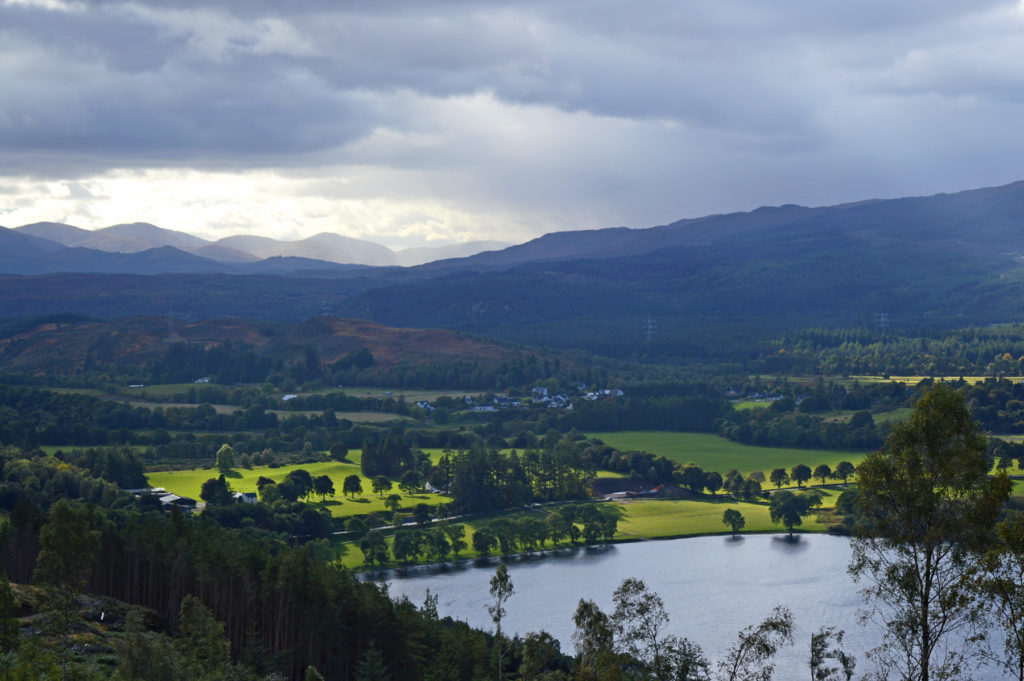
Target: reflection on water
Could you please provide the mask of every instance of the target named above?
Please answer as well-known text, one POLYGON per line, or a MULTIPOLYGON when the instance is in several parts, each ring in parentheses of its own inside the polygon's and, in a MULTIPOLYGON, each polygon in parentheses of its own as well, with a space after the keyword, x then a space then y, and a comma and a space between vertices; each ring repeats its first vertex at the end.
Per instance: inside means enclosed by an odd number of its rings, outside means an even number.
MULTIPOLYGON (((638 577, 662 597, 671 619, 671 632, 699 643, 711 659, 719 659, 731 646, 739 630, 764 618, 777 605, 782 604, 794 611, 796 644, 780 656, 775 679, 806 678, 810 636, 824 625, 846 630, 845 647, 858 658, 858 678, 871 669, 863 653, 879 643, 879 629, 860 626, 857 615, 864 605, 846 571, 851 551, 847 539, 823 535, 747 535, 738 537, 720 536, 569 549, 505 559, 515 589, 502 628, 510 634, 546 630, 561 642, 563 651, 572 653, 572 615, 580 599, 594 600, 603 610, 612 611, 612 592, 626 577, 638 577)), ((466 560, 441 566, 412 567, 378 573, 374 578, 387 582, 390 594, 422 605, 428 589, 438 597, 438 614, 461 619, 486 630, 494 630, 486 609, 489 599, 489 582, 499 558, 466 560)))
POLYGON ((805 539, 802 535, 784 535, 780 536, 772 536, 770 545, 772 549, 792 553, 804 552, 809 546, 809 541, 805 539))

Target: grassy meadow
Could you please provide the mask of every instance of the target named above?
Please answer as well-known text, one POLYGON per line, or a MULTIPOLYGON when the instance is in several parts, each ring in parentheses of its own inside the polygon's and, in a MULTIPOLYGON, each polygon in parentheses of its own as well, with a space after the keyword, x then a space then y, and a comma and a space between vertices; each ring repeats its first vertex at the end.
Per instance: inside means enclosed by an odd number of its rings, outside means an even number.
MULTIPOLYGON (((226 477, 233 491, 248 492, 257 492, 256 482, 262 475, 277 482, 282 481, 290 471, 301 468, 307 471, 314 477, 328 475, 334 484, 336 494, 321 501, 317 496, 310 496, 311 505, 326 507, 334 517, 344 517, 386 510, 383 498, 373 493, 371 480, 360 473, 360 451, 356 450, 349 453, 349 462, 337 462, 333 461, 286 465, 274 468, 267 466, 255 466, 251 469, 236 469, 226 477), (347 497, 341 493, 344 479, 353 473, 360 476, 363 490, 362 494, 352 497, 347 497)), ((208 479, 217 477, 219 473, 215 467, 174 471, 152 472, 147 475, 150 486, 164 488, 170 492, 198 500, 202 484, 208 479)), ((392 480, 395 487, 384 495, 399 494, 402 498, 402 508, 411 510, 418 503, 425 502, 432 505, 451 501, 450 497, 436 494, 419 494, 407 495, 397 487, 397 480, 392 480)), ((440 450, 426 450, 435 460, 440 457, 440 450)))
POLYGON ((1012 496, 1019 497, 1024 497, 1024 479, 1013 479, 1012 482, 1013 486, 1011 492, 1012 496))
POLYGON ((705 470, 716 470, 724 475, 729 469, 735 469, 744 474, 760 470, 767 476, 773 468, 782 467, 788 470, 797 464, 805 464, 813 468, 823 463, 833 468, 841 461, 846 460, 857 465, 867 454, 863 452, 764 447, 752 446, 734 442, 716 435, 703 433, 658 431, 622 431, 618 432, 601 432, 589 434, 622 451, 639 450, 662 456, 680 463, 694 462, 705 470))
MULTIPOLYGON (((747 521, 743 532, 783 532, 785 527, 771 523, 768 503, 754 503, 730 501, 651 499, 612 502, 622 508, 616 539, 663 538, 683 536, 693 536, 728 532, 728 527, 722 523, 722 514, 728 508, 738 509, 747 521)), ((825 526, 816 522, 813 514, 805 518, 801 530, 825 531, 825 526)), ((816 488, 824 496, 823 505, 830 506, 834 503, 836 492, 830 490, 816 488)))
MULTIPOLYGON (((739 510, 747 523, 741 532, 786 532, 784 527, 771 523, 768 504, 714 500, 652 499, 637 499, 601 503, 603 508, 614 507, 619 515, 618 530, 615 537, 616 541, 630 541, 729 533, 729 528, 721 522, 723 513, 728 507, 739 510)), ((364 557, 356 542, 339 540, 334 545, 339 561, 347 567, 358 570, 364 567, 364 557)), ((493 518, 481 518, 465 523, 467 547, 471 547, 474 529, 487 524, 493 518)), ((813 512, 798 529, 803 531, 824 532, 827 526, 817 522, 813 512)), ((549 505, 528 512, 542 520, 550 513, 558 509, 561 505, 549 505)), ((818 488, 824 497, 824 506, 832 505, 838 491, 818 488)), ((559 548, 573 546, 567 539, 555 545, 547 541, 545 549, 559 548)), ((479 556, 470 548, 460 553, 460 558, 473 558, 479 556)), ((394 538, 389 534, 386 539, 390 550, 394 538)))
MULTIPOLYGON (((620 515, 616 540, 622 541, 716 534, 729 531, 722 521, 724 509, 737 508, 746 519, 745 532, 782 532, 785 528, 771 523, 767 503, 726 501, 721 493, 716 499, 687 500, 679 499, 632 499, 604 502, 604 508, 614 507, 620 515)), ((233 471, 227 478, 234 491, 255 491, 257 478, 264 476, 280 482, 294 469, 303 468, 313 476, 329 475, 334 483, 336 494, 321 501, 313 495, 308 502, 312 505, 327 508, 333 516, 341 518, 386 510, 383 499, 372 492, 371 481, 360 474, 361 451, 350 451, 348 462, 319 462, 275 467, 261 466, 233 471), (364 492, 353 499, 341 494, 343 479, 352 474, 360 475, 364 492)), ((161 487, 178 494, 198 499, 202 483, 219 474, 215 467, 149 473, 148 478, 150 486, 161 487)), ((364 568, 364 557, 357 544, 341 537, 332 542, 339 561, 349 568, 364 568)), ((411 510, 418 503, 436 504, 451 501, 450 497, 434 494, 404 494, 396 486, 388 494, 394 493, 402 496, 402 509, 411 510)), ((466 521, 466 543, 471 547, 474 528, 489 523, 494 516, 466 521)), ((533 508, 528 512, 542 519, 559 508, 560 503, 533 508)), ((803 531, 824 531, 825 527, 811 515, 804 519, 803 531)), ((806 450, 773 450, 769 448, 743 448, 759 450, 762 457, 777 455, 777 451, 806 453, 806 450)), ((825 495, 824 506, 831 506, 837 491, 827 488, 817 488, 825 495)), ((720 440, 734 447, 744 447, 712 436, 700 436, 690 446, 699 446, 702 439, 720 440)), ((425 450, 435 462, 441 457, 441 450, 425 450)), ((477 557, 473 550, 468 548, 459 555, 464 558, 477 557)), ((653 433, 673 437, 695 435, 678 433, 653 433)), ((789 467, 801 461, 787 459, 783 465, 789 467)), ((600 472, 601 476, 619 477, 616 473, 600 472)), ((766 464, 758 463, 755 471, 770 467, 766 464)), ((598 435, 607 441, 606 435, 632 435, 628 433, 598 435)), ((390 532, 386 538, 389 548, 393 540, 390 532)), ((560 543, 559 547, 572 545, 567 540, 560 543)), ((838 462, 842 457, 830 452, 838 462)), ((638 433, 649 437, 652 433, 638 433)), ((545 548, 553 548, 549 542, 545 548)))
POLYGON ((766 401, 742 400, 744 401, 734 401, 731 403, 734 409, 741 411, 764 408, 770 407, 771 403, 766 401))

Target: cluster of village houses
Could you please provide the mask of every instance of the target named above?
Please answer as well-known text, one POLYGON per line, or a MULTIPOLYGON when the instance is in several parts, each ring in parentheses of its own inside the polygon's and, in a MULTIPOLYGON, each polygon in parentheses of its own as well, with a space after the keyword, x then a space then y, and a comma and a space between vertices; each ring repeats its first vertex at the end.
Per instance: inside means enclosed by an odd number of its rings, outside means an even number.
MULTIPOLYGON (((467 395, 463 399, 467 409, 476 412, 494 412, 507 409, 519 408, 525 405, 523 400, 503 395, 494 395, 488 403, 480 403, 476 398, 467 395)), ((550 393, 546 387, 534 387, 531 391, 530 399, 528 403, 532 405, 544 405, 548 408, 570 410, 574 409, 572 399, 567 393, 550 393)), ((613 399, 625 395, 621 389, 606 389, 588 392, 584 392, 587 386, 581 383, 579 387, 583 400, 593 401, 601 399, 613 399)), ((425 411, 432 411, 436 408, 427 400, 420 400, 414 404, 425 411)))
MULTIPOLYGON (((202 509, 204 505, 194 499, 168 492, 165 488, 157 487, 155 488, 140 488, 124 490, 128 493, 138 497, 146 495, 156 497, 163 509, 170 510, 173 506, 185 511, 197 512, 202 509)), ((233 496, 238 503, 249 503, 254 504, 258 502, 257 492, 234 492, 233 496)))

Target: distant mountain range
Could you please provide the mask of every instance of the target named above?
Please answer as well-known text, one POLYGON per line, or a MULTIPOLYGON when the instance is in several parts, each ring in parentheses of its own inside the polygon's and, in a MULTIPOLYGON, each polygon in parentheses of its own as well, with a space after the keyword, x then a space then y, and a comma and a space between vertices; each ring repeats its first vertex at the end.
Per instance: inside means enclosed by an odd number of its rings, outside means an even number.
MULTIPOLYGON (((73 311, 103 318, 174 312, 190 319, 230 316, 297 321, 326 313, 396 326, 457 329, 531 345, 581 348, 610 356, 712 357, 725 339, 739 343, 746 332, 767 333, 800 326, 873 326, 881 320, 895 328, 999 323, 1024 320, 1024 181, 1009 185, 926 197, 868 201, 818 208, 789 205, 686 220, 647 229, 616 228, 552 233, 518 246, 404 268, 345 265, 304 259, 301 248, 261 261, 215 261, 179 249, 215 247, 262 257, 265 241, 247 238, 199 246, 179 242, 127 255, 66 246, 46 238, 40 227, 0 231, 0 271, 27 273, 44 262, 47 272, 72 272, 74 258, 96 258, 95 273, 25 277, 0 275, 0 318, 73 311), (156 276, 129 276, 116 269, 130 255, 146 259, 129 272, 156 276)), ((309 239, 319 256, 345 242, 323 235, 309 239)))
POLYGON ((145 223, 121 224, 95 230, 88 230, 61 223, 40 222, 0 232, 0 271, 21 274, 38 274, 56 272, 156 273, 213 272, 243 274, 282 271, 294 266, 295 270, 337 270, 332 265, 413 266, 436 260, 473 255, 488 250, 504 248, 509 244, 493 241, 480 241, 435 247, 422 247, 395 251, 376 243, 329 233, 322 233, 298 241, 281 241, 265 237, 242 235, 229 237, 213 242, 185 233, 145 223), (279 259, 268 268, 257 264, 268 259, 279 259), (28 239, 16 239, 9 232, 14 232, 28 239))

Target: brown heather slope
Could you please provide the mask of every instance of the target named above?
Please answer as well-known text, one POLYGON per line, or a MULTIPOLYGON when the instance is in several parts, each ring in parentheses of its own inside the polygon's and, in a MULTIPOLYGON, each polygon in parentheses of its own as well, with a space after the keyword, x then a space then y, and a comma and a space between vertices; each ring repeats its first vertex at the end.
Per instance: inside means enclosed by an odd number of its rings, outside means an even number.
POLYGON ((90 321, 46 323, 0 340, 0 371, 73 374, 94 366, 139 366, 162 355, 169 344, 184 342, 209 347, 228 340, 253 346, 257 354, 288 362, 303 359, 306 347, 312 347, 324 363, 331 363, 363 347, 371 351, 379 368, 408 362, 414 364, 463 360, 493 364, 532 354, 543 360, 547 353, 538 353, 514 346, 473 338, 451 331, 431 329, 391 328, 367 321, 320 317, 296 324, 235 319, 193 321, 173 320, 173 333, 168 318, 148 316, 124 319, 110 322, 90 321))

